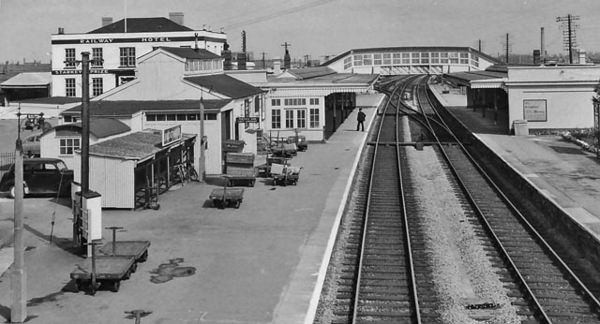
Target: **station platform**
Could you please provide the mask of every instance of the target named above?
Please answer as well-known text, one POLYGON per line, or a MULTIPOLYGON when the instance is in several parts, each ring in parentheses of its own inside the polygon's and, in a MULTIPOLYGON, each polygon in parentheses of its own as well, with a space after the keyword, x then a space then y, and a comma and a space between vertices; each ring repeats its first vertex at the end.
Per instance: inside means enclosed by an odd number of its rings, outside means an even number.
MULTIPOLYGON (((135 309, 151 311, 142 323, 304 323, 315 310, 339 223, 362 148, 383 95, 372 97, 372 107, 362 107, 366 115, 365 132, 356 131, 356 108, 326 143, 310 144, 306 152, 300 152, 289 161, 292 165, 302 167, 298 184, 294 186, 274 186, 266 179, 258 178, 254 187, 244 187, 244 198, 240 208, 215 209, 207 198, 215 186, 204 183, 190 183, 159 196, 160 210, 102 210, 102 226, 122 226, 126 231, 117 235, 117 240, 150 240, 149 257, 128 280, 122 282, 119 292, 101 290, 94 296, 74 292, 69 275, 84 259, 74 254, 71 247, 72 225, 70 206, 64 202, 58 204, 48 198, 27 198, 24 203, 25 225, 25 259, 27 274, 28 323, 122 323, 132 321, 124 312, 135 309), (186 276, 158 284, 151 278, 171 266, 172 262, 195 269, 186 276)), ((9 319, 11 302, 9 270, 0 275, 0 322, 9 319)), ((11 224, 13 205, 10 199, 0 198, 0 208, 7 224, 11 224)), ((105 228, 103 235, 105 243, 111 239, 111 232, 105 228)), ((3 271, 11 261, 0 257, 3 271)))
POLYGON ((475 137, 509 165, 514 170, 548 200, 558 207, 562 212, 576 222, 579 227, 589 234, 595 242, 600 242, 600 169, 600 161, 596 159, 595 154, 585 151, 575 144, 558 135, 535 135, 523 136, 507 135, 508 131, 505 122, 494 122, 490 113, 483 117, 482 111, 466 107, 466 97, 455 93, 444 94, 434 86, 432 90, 442 104, 473 133, 475 137))

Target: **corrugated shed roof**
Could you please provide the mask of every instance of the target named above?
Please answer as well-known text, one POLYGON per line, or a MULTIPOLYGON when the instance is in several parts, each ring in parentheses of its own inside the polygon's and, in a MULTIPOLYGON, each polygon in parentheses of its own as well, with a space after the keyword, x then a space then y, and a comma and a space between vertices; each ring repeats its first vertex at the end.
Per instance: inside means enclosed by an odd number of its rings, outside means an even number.
POLYGON ((52 77, 50 72, 23 72, 1 83, 0 82, 0 87, 8 88, 11 87, 33 87, 48 86, 51 82, 52 77))
POLYGON ((196 49, 191 48, 171 47, 159 47, 162 49, 173 54, 183 58, 190 59, 199 59, 203 60, 214 59, 218 59, 222 57, 205 49, 198 48, 196 49))
MULTIPOLYGON (((141 111, 160 111, 195 112, 199 111, 199 106, 200 100, 174 100, 152 101, 94 101, 90 102, 90 116, 102 116, 106 117, 113 116, 130 116, 141 111)), ((205 113, 217 112, 231 100, 204 100, 205 113)), ((63 115, 80 115, 81 111, 81 104, 61 113, 63 115)))
MULTIPOLYGON (((164 17, 151 17, 147 18, 127 18, 127 33, 159 32, 193 31, 189 28, 178 24, 164 17)), ((123 33, 125 29, 125 21, 123 19, 113 23, 91 31, 87 33, 90 34, 117 33, 123 33)))
POLYGON ((298 78, 299 79, 308 79, 336 73, 334 70, 328 67, 324 66, 320 66, 318 67, 310 67, 299 69, 289 69, 288 72, 292 74, 298 78))
MULTIPOLYGON (((127 125, 120 121, 115 119, 109 118, 90 118, 90 133, 98 138, 103 138, 127 132, 131 130, 127 125)), ((82 123, 72 123, 70 124, 66 124, 58 125, 52 128, 52 129, 56 131, 67 130, 72 130, 81 133, 82 123)))
MULTIPOLYGON (((123 159, 131 159, 140 160, 155 154, 160 151, 165 149, 165 147, 161 147, 162 140, 160 132, 143 131, 129 134, 91 145, 90 146, 89 151, 90 155, 113 157, 123 159)), ((191 135, 183 134, 184 139, 195 137, 195 135, 191 135)))
POLYGON ((190 82, 222 94, 234 99, 242 98, 259 94, 264 91, 249 84, 225 74, 215 74, 217 75, 212 75, 189 77, 185 77, 184 79, 190 82))

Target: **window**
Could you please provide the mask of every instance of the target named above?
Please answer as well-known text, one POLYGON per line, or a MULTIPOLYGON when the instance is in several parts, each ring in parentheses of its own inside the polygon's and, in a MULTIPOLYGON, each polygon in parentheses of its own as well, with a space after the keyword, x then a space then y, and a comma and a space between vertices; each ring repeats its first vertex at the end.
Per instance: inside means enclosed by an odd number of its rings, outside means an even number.
POLYGON ((92 78, 92 96, 97 96, 102 94, 103 92, 103 79, 101 78, 92 78))
POLYGON ((383 64, 386 65, 390 65, 391 63, 391 53, 384 53, 383 56, 383 64))
POLYGON ((374 63, 372 64, 377 65, 381 65, 382 63, 382 54, 374 54, 374 63))
POLYGON ((349 56, 344 59, 344 68, 345 70, 350 68, 351 66, 352 68, 352 57, 349 56))
POLYGON ((402 53, 402 64, 410 64, 410 53, 402 53))
POLYGON ((280 106, 281 104, 281 100, 279 99, 272 99, 271 101, 271 105, 274 106, 280 106))
POLYGON ((319 98, 310 98, 309 101, 310 105, 319 105, 319 98))
POLYGON ((65 67, 70 68, 75 68, 76 64, 75 59, 75 48, 66 48, 65 51, 65 67))
POLYGON ((362 55, 353 55, 354 59, 354 66, 362 66, 362 55))
POLYGON ((436 64, 440 63, 439 54, 441 53, 436 52, 432 52, 431 54, 430 52, 431 58, 431 63, 436 64))
POLYGON ((260 112, 260 98, 259 96, 255 96, 254 99, 254 105, 255 107, 254 112, 256 113, 260 112))
POLYGON ((402 63, 401 58, 401 53, 393 53, 392 58, 393 56, 393 61, 391 62, 395 65, 403 64, 402 63))
POLYGON ((75 150, 81 149, 80 148, 80 139, 78 138, 62 138, 64 139, 60 139, 59 145, 60 154, 63 155, 73 155, 75 150))
POLYGON ((448 52, 443 52, 441 53, 440 54, 440 58, 441 56, 440 63, 444 64, 448 63, 448 52))
POLYGON ((449 63, 454 64, 458 64, 459 62, 458 53, 456 52, 450 52, 449 55, 449 63))
POLYGON ((424 64, 429 64, 429 52, 421 52, 421 63, 424 64))
POLYGON ((420 64, 420 53, 412 53, 412 64, 420 64))
POLYGON ((129 67, 134 67, 135 65, 135 48, 133 47, 124 47, 120 48, 120 66, 129 67))
POLYGON ((469 64, 469 57, 468 53, 460 53, 460 64, 469 64))
POLYGON ((363 57, 363 65, 372 65, 372 55, 370 54, 364 54, 363 57))
POLYGON ((66 78, 65 81, 65 95, 68 97, 75 97, 76 95, 76 91, 75 78, 66 78))
POLYGON ((304 109, 300 109, 296 110, 296 128, 306 128, 306 110, 304 109))
POLYGON ((294 110, 285 110, 286 122, 286 128, 294 128, 294 110))
POLYGON ((272 109, 272 127, 273 129, 277 129, 281 128, 281 110, 279 109, 272 109))
POLYGON ((320 121, 319 120, 319 109, 317 108, 311 108, 310 111, 310 128, 319 128, 320 121))
POLYGON ((91 67, 102 67, 103 65, 103 49, 101 48, 92 48, 92 58, 91 67))
POLYGON ((292 98, 288 99, 284 99, 284 105, 287 106, 301 106, 299 105, 305 106, 306 104, 306 99, 304 98, 292 98))

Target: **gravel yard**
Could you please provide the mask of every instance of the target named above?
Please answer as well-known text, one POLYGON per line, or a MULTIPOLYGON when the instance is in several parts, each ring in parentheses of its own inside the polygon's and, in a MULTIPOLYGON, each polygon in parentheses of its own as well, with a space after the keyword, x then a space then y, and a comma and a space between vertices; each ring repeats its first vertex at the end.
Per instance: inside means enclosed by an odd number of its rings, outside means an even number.
POLYGON ((451 184, 431 147, 425 147, 424 151, 417 151, 411 148, 407 148, 408 161, 420 204, 422 224, 428 237, 427 243, 434 269, 433 277, 435 278, 434 287, 443 302, 437 309, 445 323, 483 323, 472 318, 474 316, 490 317, 484 323, 520 323, 521 321, 507 296, 507 291, 502 284, 487 258, 484 251, 455 194, 451 184), (494 310, 480 313, 466 309, 467 304, 495 304, 494 310))

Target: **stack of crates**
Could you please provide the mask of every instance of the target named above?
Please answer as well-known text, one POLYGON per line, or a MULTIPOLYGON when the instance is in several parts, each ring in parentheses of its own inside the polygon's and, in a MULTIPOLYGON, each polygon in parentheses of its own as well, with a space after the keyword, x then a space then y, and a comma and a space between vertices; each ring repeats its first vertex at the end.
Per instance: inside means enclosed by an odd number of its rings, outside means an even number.
POLYGON ((255 155, 252 153, 238 153, 230 152, 226 154, 225 169, 225 173, 233 183, 242 181, 247 183, 249 185, 253 186, 255 179, 255 170, 254 165, 255 155))

